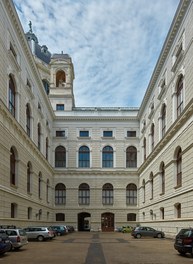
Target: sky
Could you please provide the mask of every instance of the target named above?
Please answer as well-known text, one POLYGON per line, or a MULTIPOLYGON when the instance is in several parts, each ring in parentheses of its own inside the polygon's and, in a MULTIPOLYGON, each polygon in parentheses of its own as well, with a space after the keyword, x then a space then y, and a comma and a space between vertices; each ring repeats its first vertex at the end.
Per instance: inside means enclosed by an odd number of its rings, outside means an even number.
POLYGON ((25 33, 29 30, 29 21, 32 21, 32 30, 36 35, 40 45, 46 45, 52 54, 62 52, 70 55, 73 62, 75 74, 74 87, 75 103, 76 107, 139 107, 141 103, 157 61, 180 0, 53 0, 13 0, 25 33))

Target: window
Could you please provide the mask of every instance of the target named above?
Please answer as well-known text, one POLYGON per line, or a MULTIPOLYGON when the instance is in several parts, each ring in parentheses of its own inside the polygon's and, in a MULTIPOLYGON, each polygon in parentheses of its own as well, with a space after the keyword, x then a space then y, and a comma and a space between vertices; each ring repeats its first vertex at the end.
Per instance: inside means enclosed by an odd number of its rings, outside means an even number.
POLYGON ((79 136, 82 137, 89 137, 89 131, 79 131, 79 136))
POLYGON ((90 166, 90 151, 88 147, 87 146, 83 146, 79 148, 79 167, 82 168, 89 168, 90 166))
POLYGON ((102 201, 103 205, 112 205, 113 203, 113 188, 112 184, 108 183, 107 182, 104 186, 103 184, 102 195, 102 201))
POLYGON ((31 193, 31 184, 32 178, 31 180, 32 175, 31 177, 32 171, 32 167, 30 162, 28 162, 27 167, 27 192, 30 193, 31 193))
POLYGON ((160 209, 160 217, 163 221, 165 216, 164 213, 164 208, 162 206, 160 209))
POLYGON ((127 214, 127 221, 136 221, 136 214, 134 213, 131 213, 127 214))
POLYGON ((105 168, 112 168, 113 166, 113 148, 109 146, 107 146, 103 148, 102 153, 102 167, 105 168))
POLYGON ((146 142, 146 138, 144 138, 143 143, 143 149, 144 161, 146 160, 146 153, 147 149, 146 142))
POLYGON ((136 137, 136 131, 127 131, 127 137, 136 137))
POLYGON ((135 184, 128 184, 126 188, 126 201, 127 205, 137 205, 137 188, 135 184))
POLYGON ((46 200, 48 204, 49 202, 49 188, 50 186, 49 179, 47 179, 46 186, 46 200))
POLYGON ((47 136, 46 139, 46 158, 48 161, 48 156, 49 150, 48 152, 49 148, 49 141, 47 136))
POLYGON ((11 148, 10 153, 10 184, 12 185, 16 185, 16 159, 15 152, 13 148, 11 148))
POLYGON ((41 126, 39 122, 38 124, 38 130, 37 128, 38 132, 38 149, 41 150, 41 126))
POLYGON ((163 138, 166 132, 166 106, 167 105, 163 104, 161 112, 161 132, 162 138, 163 138))
POLYGON ((32 208, 30 207, 28 207, 27 216, 28 214, 27 218, 29 219, 32 219, 32 208))
POLYGON ((113 136, 113 132, 111 131, 103 131, 103 137, 112 137, 113 136))
POLYGON ((177 176, 177 180, 176 184, 177 183, 176 187, 181 187, 182 185, 182 151, 180 147, 177 152, 176 161, 177 176))
POLYGON ((55 187, 55 204, 57 205, 66 204, 66 188, 64 184, 60 183, 58 183, 55 187))
POLYGON ((9 75, 9 110, 11 114, 15 117, 15 101, 16 91, 14 81, 11 75, 9 75))
POLYGON ((29 104, 27 104, 26 107, 26 131, 28 136, 30 137, 31 133, 31 126, 30 121, 31 117, 31 113, 29 104))
POLYGON ((181 203, 176 203, 175 206, 175 210, 176 218, 181 218, 181 203))
POLYGON ((42 176, 41 172, 39 172, 38 183, 38 196, 40 200, 42 197, 42 176))
POLYGON ((161 181, 161 194, 164 194, 165 192, 165 166, 163 162, 160 167, 161 181))
POLYGON ((137 166, 137 149, 135 147, 131 146, 127 148, 126 153, 126 167, 129 168, 136 168, 137 166))
POLYGON ((11 218, 16 218, 17 216, 17 204, 15 203, 11 203, 11 218))
POLYGON ((154 125, 152 122, 151 129, 151 143, 152 151, 154 148, 154 131, 155 133, 154 129, 154 125))
POLYGON ((60 70, 56 73, 56 87, 61 88, 65 85, 66 79, 66 75, 64 71, 60 70))
POLYGON ((64 111, 64 104, 56 104, 56 110, 59 111, 64 111))
POLYGON ((80 185, 79 188, 79 204, 82 205, 88 205, 90 202, 90 189, 88 184, 84 183, 80 185))
POLYGON ((154 188, 153 183, 154 185, 153 178, 153 174, 152 171, 149 178, 150 186, 150 199, 153 199, 153 192, 154 188))
POLYGON ((58 146, 57 148, 56 146, 55 153, 55 167, 66 167, 66 149, 62 146, 58 146))
POLYGON ((27 87, 31 89, 32 87, 30 82, 28 78, 27 80, 27 87))
POLYGON ((58 130, 60 131, 56 131, 56 137, 65 137, 65 130, 58 130))
POLYGON ((177 116, 178 118, 181 114, 183 110, 183 75, 180 75, 179 79, 177 83, 177 90, 176 88, 177 96, 177 116))
POLYGON ((143 180, 142 185, 142 191, 143 203, 145 203, 146 197, 146 187, 145 180, 143 180))
POLYGON ((13 55, 15 58, 16 59, 17 59, 17 55, 15 50, 11 42, 10 44, 10 50, 13 55))
POLYGON ((47 94, 48 95, 49 95, 50 87, 49 86, 49 82, 48 81, 44 79, 45 80, 42 80, 44 88, 47 94))
POLYGON ((61 222, 65 221, 65 214, 63 213, 56 213, 56 221, 63 221, 61 222))

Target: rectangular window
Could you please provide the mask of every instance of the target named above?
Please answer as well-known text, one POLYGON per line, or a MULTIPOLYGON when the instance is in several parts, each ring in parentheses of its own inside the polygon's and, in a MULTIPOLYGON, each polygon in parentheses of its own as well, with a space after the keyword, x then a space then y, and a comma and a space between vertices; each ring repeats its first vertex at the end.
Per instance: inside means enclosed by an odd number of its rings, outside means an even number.
POLYGON ((56 110, 59 111, 64 111, 64 104, 56 104, 56 110))
POLYGON ((103 131, 103 137, 112 137, 113 135, 113 131, 103 131))
POLYGON ((127 137, 136 137, 136 131, 127 131, 127 137))
POLYGON ((79 134, 80 137, 89 137, 89 131, 80 131, 79 134))
POLYGON ((14 57, 17 58, 17 55, 13 46, 11 42, 10 45, 10 50, 14 57))
POLYGON ((56 137, 65 137, 65 130, 60 130, 62 131, 56 131, 56 137))

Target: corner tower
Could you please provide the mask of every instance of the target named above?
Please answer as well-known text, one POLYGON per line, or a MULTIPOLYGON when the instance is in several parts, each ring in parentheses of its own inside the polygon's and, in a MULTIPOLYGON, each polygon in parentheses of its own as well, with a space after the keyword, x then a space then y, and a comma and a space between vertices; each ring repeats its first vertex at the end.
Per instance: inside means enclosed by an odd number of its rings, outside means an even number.
POLYGON ((50 66, 50 92, 49 97, 54 111, 71 111, 74 106, 75 106, 73 90, 74 70, 72 61, 69 55, 61 53, 62 54, 55 54, 51 57, 50 66))

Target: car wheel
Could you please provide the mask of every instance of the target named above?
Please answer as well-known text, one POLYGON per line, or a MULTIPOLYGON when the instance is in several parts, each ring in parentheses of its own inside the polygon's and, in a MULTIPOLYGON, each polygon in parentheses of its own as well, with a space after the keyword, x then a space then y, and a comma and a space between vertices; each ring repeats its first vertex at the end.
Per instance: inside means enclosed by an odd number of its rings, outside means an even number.
POLYGON ((57 234, 57 236, 60 236, 61 235, 59 231, 57 234))
POLYGON ((136 238, 139 238, 137 239, 141 238, 141 234, 137 233, 139 234, 136 234, 136 238))
POLYGON ((180 250, 177 251, 181 254, 179 255, 183 255, 183 257, 186 253, 180 250))
POLYGON ((162 238, 162 236, 160 232, 158 235, 157 233, 157 238, 162 238))
POLYGON ((44 237, 42 236, 38 236, 37 239, 40 243, 41 242, 44 240, 44 237))

